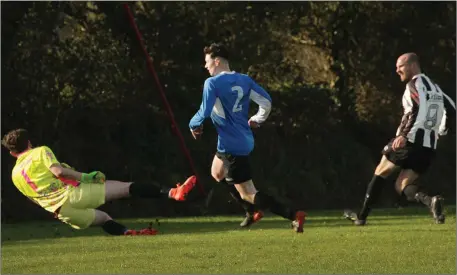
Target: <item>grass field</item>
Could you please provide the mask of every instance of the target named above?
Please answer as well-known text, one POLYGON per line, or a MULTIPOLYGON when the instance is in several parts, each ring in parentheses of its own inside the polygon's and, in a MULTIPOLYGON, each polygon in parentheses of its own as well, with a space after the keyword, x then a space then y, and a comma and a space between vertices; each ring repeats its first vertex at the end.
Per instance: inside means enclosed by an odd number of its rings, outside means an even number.
MULTIPOLYGON (((289 222, 269 215, 249 230, 238 229, 238 225, 242 217, 207 217, 162 219, 159 226, 155 224, 161 233, 155 236, 107 236, 98 228, 76 231, 61 223, 40 223, 2 224, 2 273, 84 273, 88 274, 105 273, 137 274, 142 273, 198 273, 225 274, 246 273, 341 274, 384 273, 456 274, 456 229, 455 208, 447 209, 447 219, 444 225, 435 225, 426 208, 409 208, 405 209, 386 209, 374 211, 368 226, 358 228, 342 218, 342 211, 310 211, 304 234, 296 234, 289 227, 289 222)), ((137 228, 145 227, 150 220, 144 219, 132 219, 122 221, 137 228)))

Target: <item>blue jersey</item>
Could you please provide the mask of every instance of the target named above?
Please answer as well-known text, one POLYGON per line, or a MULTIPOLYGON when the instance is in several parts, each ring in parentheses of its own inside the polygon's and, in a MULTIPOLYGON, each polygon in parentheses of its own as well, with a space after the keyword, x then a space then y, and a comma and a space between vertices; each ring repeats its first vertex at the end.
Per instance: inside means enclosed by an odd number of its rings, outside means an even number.
POLYGON ((261 123, 265 121, 269 114, 271 109, 271 98, 268 93, 247 75, 234 72, 223 72, 206 80, 204 86, 202 103, 199 110, 190 121, 189 128, 194 129, 200 127, 205 119, 210 116, 215 126, 218 133, 218 140, 217 151, 237 155, 247 155, 254 149, 254 140, 252 132, 248 122, 248 115, 250 100, 252 100, 259 105, 259 110, 256 115, 250 118, 254 122, 261 123))

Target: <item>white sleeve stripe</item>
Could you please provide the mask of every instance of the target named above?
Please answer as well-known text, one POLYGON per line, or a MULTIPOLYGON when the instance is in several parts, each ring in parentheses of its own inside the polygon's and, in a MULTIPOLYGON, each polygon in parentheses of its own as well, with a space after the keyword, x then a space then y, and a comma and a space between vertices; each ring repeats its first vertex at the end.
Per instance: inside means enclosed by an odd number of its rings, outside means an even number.
POLYGON ((268 117, 271 111, 271 102, 266 98, 262 96, 258 93, 251 89, 250 92, 250 99, 254 101, 255 103, 259 105, 259 109, 256 115, 252 116, 250 120, 260 123, 264 122, 268 117))
POLYGON ((216 100, 215 104, 213 108, 214 113, 219 116, 225 119, 226 118, 224 110, 221 102, 218 96, 216 99, 216 100))
POLYGON ((255 90, 251 89, 250 92, 250 99, 252 100, 261 106, 270 105, 271 105, 271 103, 267 98, 263 96, 259 93, 258 94, 255 90), (262 105, 263 102, 266 102, 265 105, 262 105))

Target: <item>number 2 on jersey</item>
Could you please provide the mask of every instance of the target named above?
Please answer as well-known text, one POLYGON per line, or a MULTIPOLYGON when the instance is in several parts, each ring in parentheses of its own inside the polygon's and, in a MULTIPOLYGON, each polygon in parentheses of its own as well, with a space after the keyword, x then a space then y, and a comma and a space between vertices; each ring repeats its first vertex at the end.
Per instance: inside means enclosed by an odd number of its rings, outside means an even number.
POLYGON ((230 90, 238 92, 237 93, 237 98, 234 105, 232 109, 233 112, 238 112, 242 110, 242 104, 241 106, 240 102, 244 95, 243 89, 239 86, 235 86, 230 90))

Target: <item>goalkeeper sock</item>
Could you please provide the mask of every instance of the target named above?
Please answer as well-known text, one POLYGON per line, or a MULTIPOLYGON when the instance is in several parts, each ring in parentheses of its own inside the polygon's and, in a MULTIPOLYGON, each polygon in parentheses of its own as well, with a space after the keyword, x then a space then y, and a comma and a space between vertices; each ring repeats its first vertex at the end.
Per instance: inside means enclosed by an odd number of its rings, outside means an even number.
POLYGON ((385 179, 380 176, 376 175, 374 175, 372 179, 368 185, 364 201, 362 208, 359 213, 358 218, 358 219, 362 220, 366 220, 371 210, 371 207, 375 204, 379 197, 382 191, 382 189, 385 183, 385 179))
POLYGON ((273 213, 283 217, 290 220, 295 220, 295 212, 291 208, 280 202, 273 197, 267 194, 265 194, 261 192, 257 192, 255 195, 254 200, 254 205, 259 207, 261 209, 269 209, 273 213))
POLYGON ((130 185, 129 189, 129 193, 132 197, 143 198, 168 198, 171 188, 161 188, 153 184, 151 184, 137 183, 135 182, 130 185))
POLYGON ((230 194, 235 201, 239 204, 240 204, 247 214, 253 215, 253 214, 255 211, 255 206, 252 204, 242 199, 239 193, 236 188, 233 184, 228 184, 226 185, 230 194))
POLYGON ((281 203, 276 200, 275 199, 270 207, 270 211, 273 213, 290 220, 292 221, 296 219, 296 211, 294 210, 290 207, 285 204, 281 203))
POLYGON ((124 235, 124 233, 129 229, 123 225, 113 220, 107 220, 102 226, 103 230, 109 234, 112 235, 124 235))

